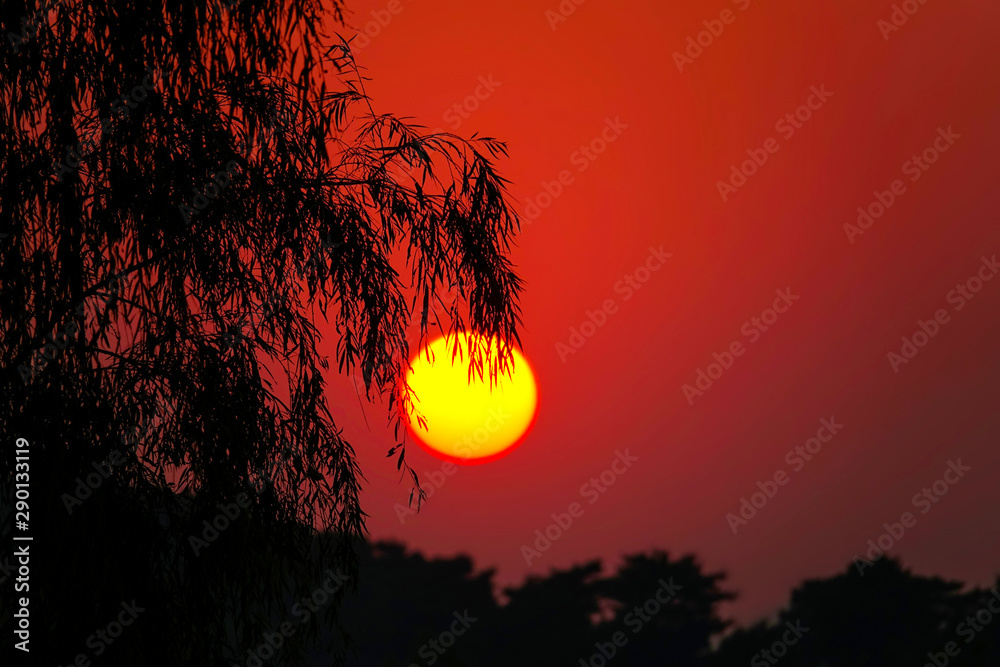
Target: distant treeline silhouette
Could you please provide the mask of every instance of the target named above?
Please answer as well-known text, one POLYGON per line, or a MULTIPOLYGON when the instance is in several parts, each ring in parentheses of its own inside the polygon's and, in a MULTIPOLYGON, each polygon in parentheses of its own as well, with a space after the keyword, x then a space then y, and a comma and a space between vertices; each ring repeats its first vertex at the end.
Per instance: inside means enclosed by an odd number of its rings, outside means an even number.
POLYGON ((345 600, 340 617, 355 643, 349 663, 356 667, 420 666, 475 667, 506 666, 678 666, 781 665, 789 667, 1000 666, 1000 577, 992 589, 967 588, 963 583, 913 574, 894 559, 884 557, 862 571, 852 563, 839 575, 805 581, 795 589, 777 619, 738 629, 724 619, 719 606, 736 595, 720 587, 725 574, 705 573, 692 555, 673 560, 663 551, 627 556, 615 572, 606 572, 599 559, 524 581, 520 586, 503 589, 503 604, 494 597, 493 570, 477 572, 469 556, 432 560, 397 543, 362 544, 358 591, 345 600))

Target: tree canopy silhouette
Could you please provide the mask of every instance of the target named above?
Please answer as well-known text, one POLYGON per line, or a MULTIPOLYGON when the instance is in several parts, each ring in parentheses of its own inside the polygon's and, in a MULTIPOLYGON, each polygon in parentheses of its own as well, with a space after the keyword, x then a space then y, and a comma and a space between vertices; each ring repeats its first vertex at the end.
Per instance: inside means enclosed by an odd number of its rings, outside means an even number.
MULTIPOLYGON (((73 568, 60 568, 59 540, 40 546, 36 602, 53 613, 38 613, 35 637, 57 662, 93 630, 91 614, 68 620, 55 610, 77 602, 99 619, 140 588, 157 600, 139 623, 160 623, 172 638, 157 659, 176 664, 234 659, 280 616, 288 590, 314 586, 330 562, 351 568, 351 549, 331 545, 329 559, 303 559, 315 527, 343 537, 363 533, 364 515, 358 497, 361 472, 326 399, 327 372, 361 373, 368 397, 383 396, 397 436, 396 466, 406 470, 404 425, 413 404, 399 382, 409 360, 411 332, 422 342, 435 324, 443 331, 478 330, 492 343, 469 356, 474 371, 494 377, 505 369, 518 338, 520 282, 507 256, 519 224, 493 160, 507 154, 500 140, 431 133, 395 115, 377 112, 348 43, 333 31, 343 19, 340 0, 242 0, 232 3, 63 0, 38 13, 32 3, 15 0, 0 7, 6 40, 0 52, 0 225, 0 306, 3 401, 0 422, 31 443, 35 523, 80 550, 73 568), (249 503, 217 540, 209 540, 213 520, 243 494, 249 503), (324 331, 336 337, 335 368, 317 351, 324 331), (95 466, 112 471, 95 490, 85 484, 95 466), (431 316, 432 304, 446 315, 442 323, 431 316), (454 284, 449 303, 435 303, 454 284)), ((5 502, 13 479, 13 461, 7 456, 2 465, 5 502)), ((132 641, 127 633, 115 646, 120 658, 132 641)))
POLYGON ((956 667, 990 667, 1000 663, 1000 614, 989 609, 1000 609, 1000 578, 992 590, 970 589, 960 582, 914 574, 894 559, 882 558, 860 573, 854 564, 834 576, 807 580, 793 590, 785 607, 774 618, 736 629, 725 617, 724 604, 737 596, 722 587, 723 573, 707 573, 692 555, 675 559, 660 551, 625 555, 615 571, 596 560, 530 577, 519 585, 505 587, 502 600, 488 594, 495 586, 493 570, 478 571, 469 557, 429 558, 394 543, 360 544, 362 574, 358 590, 344 601, 342 611, 356 644, 348 663, 359 667, 456 665, 469 667, 566 665, 732 667, 779 665, 798 667, 908 666, 934 664, 928 653, 956 667), (459 636, 447 638, 455 615, 466 612, 477 620, 459 636), (650 600, 666 598, 670 585, 676 589, 668 602, 657 605, 650 600), (952 641, 957 656, 944 653, 952 641))

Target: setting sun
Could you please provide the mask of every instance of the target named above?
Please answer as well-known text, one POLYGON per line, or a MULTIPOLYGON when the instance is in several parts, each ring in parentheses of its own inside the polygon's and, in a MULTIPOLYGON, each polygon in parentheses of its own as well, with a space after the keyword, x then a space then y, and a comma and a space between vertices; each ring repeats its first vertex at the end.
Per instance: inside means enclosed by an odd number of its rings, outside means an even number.
POLYGON ((488 376, 481 379, 474 374, 469 378, 469 345, 485 346, 485 339, 473 333, 463 339, 457 355, 453 355, 455 339, 438 338, 423 348, 412 362, 405 380, 414 393, 415 411, 427 423, 419 424, 414 414, 409 430, 422 446, 439 458, 465 464, 484 463, 509 453, 524 437, 534 421, 538 400, 538 391, 533 371, 524 356, 517 349, 513 350, 513 365, 508 374, 501 373, 491 388, 488 376))

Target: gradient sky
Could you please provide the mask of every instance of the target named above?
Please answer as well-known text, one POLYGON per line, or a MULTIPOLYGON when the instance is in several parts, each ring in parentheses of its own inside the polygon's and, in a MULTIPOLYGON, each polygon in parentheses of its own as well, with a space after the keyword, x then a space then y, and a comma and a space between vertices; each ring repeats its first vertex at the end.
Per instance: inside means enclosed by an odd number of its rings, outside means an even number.
MULTIPOLYGON (((454 129, 448 110, 475 92, 481 76, 500 84, 455 131, 507 140, 512 157, 500 164, 521 210, 566 169, 574 180, 523 232, 513 258, 526 282, 524 349, 537 374, 542 402, 536 425, 524 444, 506 458, 449 475, 418 515, 399 521, 393 504, 406 503, 410 488, 384 453, 393 443, 382 405, 366 405, 367 424, 350 381, 338 380, 330 392, 346 434, 355 444, 368 481, 364 499, 373 538, 395 538, 433 555, 472 554, 481 567, 498 567, 502 584, 600 556, 613 564, 621 554, 654 548, 696 553, 708 570, 725 570, 740 598, 725 611, 744 623, 774 612, 801 579, 834 575, 909 510, 917 520, 890 551, 916 570, 986 584, 998 571, 1000 486, 995 483, 1000 389, 1000 280, 993 280, 959 311, 947 294, 979 271, 982 256, 1000 256, 998 167, 1000 98, 995 38, 1000 6, 985 0, 926 3, 886 40, 876 22, 891 19, 893 2, 804 3, 717 0, 678 3, 586 1, 553 30, 545 16, 559 1, 398 0, 400 10, 356 56, 368 70, 376 110, 410 116, 431 128, 454 129), (529 567, 520 548, 576 501, 585 513, 529 567), (791 478, 735 536, 725 517, 781 469, 791 478), (940 308, 950 318, 909 363, 894 371, 886 357, 940 308), (852 245, 844 227, 898 178, 907 189, 852 245), (746 351, 691 405, 681 390, 736 340, 746 351), (779 149, 724 202, 716 184, 771 137, 779 149), (562 361, 556 347, 608 298, 618 307, 576 353, 562 361), (971 468, 925 515, 910 500, 958 459, 971 468), (733 11, 722 33, 679 73, 673 55, 725 9, 733 11), (785 454, 816 434, 822 418, 832 418, 845 427, 797 472, 785 454), (590 505, 579 487, 604 471, 625 448, 639 461, 590 505), (628 300, 614 286, 661 246, 673 256, 628 300), (740 330, 787 289, 801 298, 754 342, 740 330), (960 136, 915 183, 902 169, 949 127, 960 136), (833 93, 792 135, 776 122, 807 102, 812 85, 833 93), (599 136, 609 118, 627 125, 594 161, 573 153, 599 136)), ((416 446, 407 449, 410 463, 427 480, 443 463, 416 446)), ((394 3, 350 0, 355 26, 394 3)))

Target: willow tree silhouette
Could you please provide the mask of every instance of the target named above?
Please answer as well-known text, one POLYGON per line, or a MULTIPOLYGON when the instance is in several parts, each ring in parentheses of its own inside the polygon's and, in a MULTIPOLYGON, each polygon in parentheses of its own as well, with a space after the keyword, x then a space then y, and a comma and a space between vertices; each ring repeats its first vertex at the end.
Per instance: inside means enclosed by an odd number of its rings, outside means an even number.
MULTIPOLYGON (((458 296, 442 306, 449 332, 472 328, 496 339, 496 349, 472 351, 478 373, 502 372, 518 339, 520 282, 506 256, 519 224, 494 163, 507 149, 495 139, 423 133, 423 128, 375 111, 348 43, 331 32, 342 19, 340 1, 242 0, 232 3, 64 0, 37 12, 33 3, 15 0, 0 7, 6 40, 0 52, 0 92, 5 108, 0 135, 0 306, 4 436, 29 441, 33 543, 31 599, 34 660, 61 663, 98 652, 87 640, 134 598, 145 611, 103 652, 102 663, 218 664, 240 662, 285 613, 289 593, 308 593, 331 567, 352 571, 351 550, 331 541, 325 558, 302 558, 317 527, 348 538, 365 530, 358 494, 361 472, 325 398, 327 362, 318 352, 320 317, 336 336, 336 372, 361 374, 369 397, 382 396, 399 438, 411 401, 398 387, 410 353, 406 335, 416 328, 422 342, 433 323, 429 311, 444 284, 458 296)), ((11 497, 14 460, 2 459, 4 503, 11 497)), ((305 628, 288 641, 273 665, 292 660, 305 628)), ((10 597, 0 601, 4 635, 10 637, 10 597)), ((405 466, 405 436, 389 453, 405 466)), ((3 521, 4 546, 10 544, 9 521, 3 521)))

